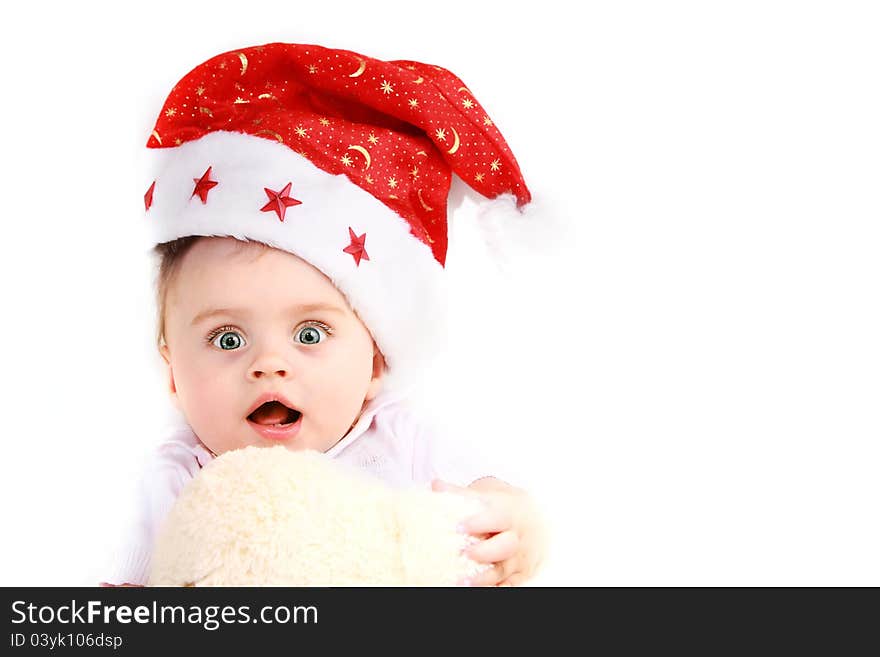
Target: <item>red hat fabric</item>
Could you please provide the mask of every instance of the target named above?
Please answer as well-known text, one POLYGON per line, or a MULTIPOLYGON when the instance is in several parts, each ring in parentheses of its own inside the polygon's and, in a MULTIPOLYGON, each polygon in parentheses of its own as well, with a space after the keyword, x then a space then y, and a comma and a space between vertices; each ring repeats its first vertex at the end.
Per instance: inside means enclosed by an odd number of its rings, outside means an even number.
POLYGON ((485 198, 508 197, 520 207, 532 200, 518 165, 499 130, 461 79, 446 69, 414 61, 382 61, 350 51, 300 44, 273 43, 222 53, 191 70, 169 93, 146 145, 155 152, 156 175, 143 198, 154 244, 189 235, 224 235, 261 241, 297 254, 326 274, 349 300, 373 334, 393 374, 411 373, 436 338, 443 310, 442 273, 447 247, 447 199, 453 172, 485 198))

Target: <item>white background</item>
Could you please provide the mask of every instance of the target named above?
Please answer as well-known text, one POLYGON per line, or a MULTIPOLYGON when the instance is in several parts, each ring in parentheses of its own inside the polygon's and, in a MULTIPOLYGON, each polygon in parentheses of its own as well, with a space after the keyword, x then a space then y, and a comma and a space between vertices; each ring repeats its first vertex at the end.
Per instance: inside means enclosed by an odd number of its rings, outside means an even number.
POLYGON ((543 260, 515 255, 503 275, 490 263, 479 231, 458 220, 449 265, 457 300, 451 354, 432 381, 438 391, 430 412, 520 480, 546 507, 556 534, 545 583, 588 585, 880 585, 878 513, 880 202, 880 90, 877 83, 880 25, 868 2, 543 2, 533 5, 505 2, 262 2, 194 3, 20 3, 4 11, 0 214, 3 224, 3 417, 1 585, 92 584, 100 578, 119 523, 131 513, 130 496, 141 461, 160 438, 168 407, 153 339, 152 271, 137 229, 149 181, 142 156, 157 113, 172 86, 194 66, 223 51, 275 41, 316 43, 389 59, 413 59, 450 68, 464 80, 506 137, 536 198, 546 199, 546 238, 565 234, 564 248, 543 260))

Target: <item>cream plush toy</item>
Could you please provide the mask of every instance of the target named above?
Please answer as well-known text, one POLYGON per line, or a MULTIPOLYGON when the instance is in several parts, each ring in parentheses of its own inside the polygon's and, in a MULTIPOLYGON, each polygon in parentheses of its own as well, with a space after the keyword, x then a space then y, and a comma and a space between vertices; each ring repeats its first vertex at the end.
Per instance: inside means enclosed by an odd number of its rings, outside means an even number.
POLYGON ((396 491, 362 473, 350 470, 315 451, 291 451, 279 446, 268 448, 249 447, 223 454, 207 465, 182 491, 157 538, 149 584, 176 586, 244 586, 267 585, 294 586, 434 586, 453 585, 487 567, 461 555, 461 549, 477 539, 455 531, 457 523, 478 511, 477 502, 458 495, 415 489, 396 491))

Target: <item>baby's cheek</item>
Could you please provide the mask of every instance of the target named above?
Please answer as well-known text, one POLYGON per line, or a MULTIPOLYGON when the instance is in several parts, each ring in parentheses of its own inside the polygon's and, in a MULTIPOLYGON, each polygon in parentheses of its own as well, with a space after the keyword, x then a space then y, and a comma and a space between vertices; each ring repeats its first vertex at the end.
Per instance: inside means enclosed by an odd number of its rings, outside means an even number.
POLYGON ((207 379, 195 383, 187 401, 184 413, 189 423, 205 445, 215 453, 220 453, 236 447, 234 443, 242 441, 242 437, 235 438, 236 431, 240 434, 245 427, 244 418, 238 417, 237 409, 242 403, 231 398, 227 390, 224 395, 224 388, 207 379))
POLYGON ((309 442, 314 442, 317 449, 324 449, 332 445, 342 434, 338 435, 340 422, 337 402, 335 396, 339 390, 325 389, 323 393, 314 398, 314 403, 309 406, 308 423, 304 425, 309 442))
POLYGON ((351 383, 343 378, 335 380, 327 380, 325 384, 314 390, 310 397, 311 403, 305 418, 308 420, 303 427, 307 434, 309 442, 314 444, 315 448, 324 451, 336 443, 347 433, 356 414, 360 410, 362 401, 358 402, 353 399, 351 383))

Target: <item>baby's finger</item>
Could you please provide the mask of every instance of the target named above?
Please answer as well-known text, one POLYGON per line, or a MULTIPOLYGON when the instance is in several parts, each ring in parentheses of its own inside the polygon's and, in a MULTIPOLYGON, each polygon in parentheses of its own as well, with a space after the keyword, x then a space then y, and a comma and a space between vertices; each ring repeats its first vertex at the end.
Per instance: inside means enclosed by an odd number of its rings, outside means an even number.
POLYGON ((488 539, 468 547, 464 551, 467 556, 475 561, 483 563, 494 563, 504 561, 514 556, 519 548, 519 539, 516 533, 509 531, 505 531, 495 535, 488 539))
POLYGON ((431 483, 432 491, 437 492, 448 492, 466 495, 473 495, 474 492, 464 487, 458 486, 442 480, 440 479, 433 479, 431 483))
POLYGON ((472 576, 463 582, 467 586, 477 587, 494 586, 503 579, 503 569, 502 564, 494 564, 493 566, 477 574, 472 576))
POLYGON ((99 583, 99 587, 110 587, 114 588, 119 587, 142 587, 142 585, 133 584, 127 583, 118 584, 114 584, 103 582, 99 583))
POLYGON ((487 506, 485 510, 464 520, 458 526, 460 533, 480 534, 505 532, 512 527, 512 518, 509 512, 505 509, 495 508, 487 506))
POLYGON ((514 572, 508 577, 499 583, 498 586, 519 586, 526 581, 526 579, 521 572, 514 572))
POLYGON ((516 557, 494 564, 490 568, 476 576, 472 577, 470 581, 470 586, 497 586, 510 579, 518 570, 516 557))

